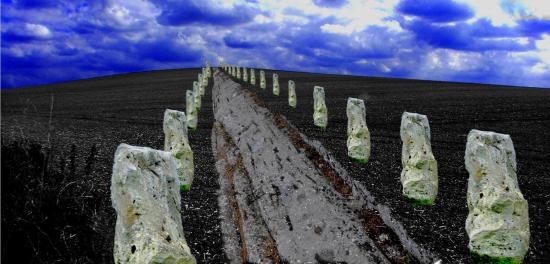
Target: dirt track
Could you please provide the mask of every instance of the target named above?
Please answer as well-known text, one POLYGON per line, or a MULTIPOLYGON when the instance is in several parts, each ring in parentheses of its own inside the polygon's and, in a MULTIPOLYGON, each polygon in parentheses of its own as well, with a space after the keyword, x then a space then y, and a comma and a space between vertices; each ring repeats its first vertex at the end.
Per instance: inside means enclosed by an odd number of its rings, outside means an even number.
POLYGON ((378 202, 389 206, 397 220, 401 222, 412 239, 421 246, 436 253, 447 263, 470 262, 466 246, 468 241, 464 226, 467 215, 466 196, 468 174, 464 167, 464 153, 467 133, 473 128, 511 134, 517 156, 519 185, 529 205, 531 236, 530 249, 525 263, 545 263, 550 261, 550 195, 547 191, 550 187, 550 175, 545 171, 550 165, 550 90, 470 84, 327 75, 278 71, 280 87, 280 97, 272 94, 272 70, 266 70, 267 90, 245 85, 251 91, 257 94, 273 113, 279 113, 286 117, 292 125, 311 139, 320 141, 353 178, 361 182, 374 195, 378 202), (432 146, 439 170, 439 193, 435 206, 414 208, 402 199, 399 179, 401 170, 401 142, 399 134, 400 120, 403 111, 422 113, 428 115, 432 137, 432 146), (346 101, 349 96, 365 100, 367 115, 367 124, 371 133, 372 155, 368 164, 364 166, 354 163, 347 157, 346 140, 346 101), (325 87, 329 123, 325 132, 312 125, 313 105, 312 92, 315 85, 325 87), (298 107, 294 110, 288 106, 287 87, 289 78, 296 83, 298 107))

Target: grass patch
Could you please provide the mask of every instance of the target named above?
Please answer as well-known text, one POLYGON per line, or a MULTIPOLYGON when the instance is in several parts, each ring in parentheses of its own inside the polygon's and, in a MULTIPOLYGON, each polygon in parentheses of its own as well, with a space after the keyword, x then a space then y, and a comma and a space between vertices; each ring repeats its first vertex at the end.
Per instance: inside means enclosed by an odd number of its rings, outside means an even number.
POLYGON ((1 153, 2 194, 2 263, 95 263, 110 262, 106 255, 112 257, 112 244, 106 242, 104 232, 98 232, 108 220, 96 213, 101 210, 103 197, 110 194, 97 183, 97 176, 93 175, 96 151, 95 146, 83 153, 78 153, 75 145, 71 146, 68 152, 45 148, 40 144, 24 140, 7 143, 2 142, 1 153), (76 158, 81 156, 84 160, 78 162, 76 158))

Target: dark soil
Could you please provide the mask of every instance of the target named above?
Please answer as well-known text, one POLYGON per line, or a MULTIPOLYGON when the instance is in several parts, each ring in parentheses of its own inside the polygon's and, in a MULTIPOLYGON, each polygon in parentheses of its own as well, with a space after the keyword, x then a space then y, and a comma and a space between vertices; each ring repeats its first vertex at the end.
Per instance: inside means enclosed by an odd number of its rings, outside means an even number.
MULTIPOLYGON (((114 153, 120 143, 163 149, 164 136, 162 128, 163 113, 166 108, 185 110, 185 90, 190 89, 201 69, 185 69, 125 74, 29 88, 2 90, 2 263, 113 263, 112 254, 116 216, 110 200, 110 183, 114 153), (32 172, 30 156, 46 155, 54 166, 45 181, 32 180, 35 175, 44 175, 32 172), (46 190, 59 196, 61 203, 43 200, 37 205, 38 196, 46 190), (38 250, 32 246, 30 241, 43 244, 38 250), (66 190, 61 191, 65 183, 73 182, 66 190), (73 240, 62 241, 65 236, 73 240), (30 220, 34 221, 28 224, 22 220, 30 220), (21 256, 29 257, 22 261, 21 256), (27 140, 35 143, 26 144, 27 140)), ((207 93, 204 97, 197 131, 190 133, 189 137, 195 160, 195 179, 190 192, 183 195, 183 224, 185 235, 192 252, 200 263, 225 263, 221 235, 216 191, 219 189, 210 139, 213 118, 210 88, 207 93)))
MULTIPOLYGON (((271 110, 283 114, 290 122, 311 139, 319 140, 340 162, 349 173, 368 187, 377 200, 390 206, 394 215, 405 227, 416 242, 441 256, 445 263, 471 262, 467 249, 467 236, 463 226, 467 215, 466 194, 468 174, 464 167, 464 152, 467 133, 473 128, 511 134, 517 154, 519 185, 529 204, 530 214, 531 241, 526 263, 550 263, 550 175, 547 171, 550 165, 550 90, 467 84, 282 72, 278 72, 281 86, 281 97, 271 95, 271 71, 268 71, 268 89, 252 88, 268 105, 271 110), (429 116, 432 135, 432 147, 439 166, 439 194, 434 207, 413 207, 402 199, 399 179, 401 168, 401 141, 399 137, 400 118, 403 111, 418 112, 429 116), (367 165, 359 165, 346 158, 346 101, 348 97, 357 97, 365 100, 367 108, 367 123, 372 134, 372 157, 367 165), (323 131, 314 126, 312 120, 313 108, 312 91, 314 84, 325 87, 329 118, 328 128, 323 131), (295 110, 287 106, 287 83, 289 78, 296 82, 298 106, 295 110)), ((115 213, 111 205, 109 189, 114 152, 121 142, 160 149, 163 145, 162 119, 165 108, 185 110, 185 90, 190 89, 200 69, 187 69, 126 74, 29 88, 2 90, 2 263, 113 263, 112 246, 114 235, 115 213), (43 200, 38 204, 35 196, 47 191, 60 195, 60 205, 43 200), (46 158, 54 171, 47 174, 31 160, 41 160, 46 158), (54 175, 46 181, 34 181, 32 177, 21 177, 22 174, 33 176, 54 175), (39 253, 28 241, 41 241, 39 253), (59 247, 63 237, 73 242, 59 247), (68 179, 75 182, 61 192, 68 179), (26 226, 20 219, 33 220, 26 226), (19 261, 21 256, 29 257, 29 261, 19 261)), ((190 193, 184 196, 183 223, 186 237, 194 255, 202 263, 218 263, 225 262, 219 225, 216 192, 218 185, 210 139, 212 124, 211 93, 207 89, 199 119, 199 129, 189 137, 195 155, 196 177, 190 193)))
POLYGON ((335 156, 349 173, 367 187, 379 202, 389 205, 395 217, 402 222, 409 235, 421 246, 438 254, 445 263, 472 263, 467 247, 468 239, 464 227, 467 215, 466 195, 468 174, 464 166, 464 154, 467 134, 472 129, 488 130, 512 135, 517 156, 519 185, 529 205, 531 235, 530 250, 524 263, 550 263, 550 174, 546 173, 550 165, 550 90, 528 88, 410 80, 314 74, 279 71, 280 97, 272 94, 272 71, 266 71, 267 90, 259 89, 259 70, 257 70, 257 87, 245 86, 250 90, 256 92, 272 112, 284 115, 299 131, 320 142, 335 156), (401 170, 401 142, 399 134, 401 115, 404 111, 426 114, 430 122, 433 152, 438 162, 439 178, 439 193, 435 205, 414 207, 403 199, 401 192, 400 174, 401 170), (371 133, 372 147, 371 159, 367 165, 356 164, 347 157, 346 132, 347 127, 346 106, 348 96, 365 100, 367 111, 367 123, 371 133), (329 126, 323 131, 312 124, 313 104, 312 92, 315 85, 325 87, 329 126), (288 106, 287 87, 289 79, 295 81, 298 104, 296 110, 288 106))

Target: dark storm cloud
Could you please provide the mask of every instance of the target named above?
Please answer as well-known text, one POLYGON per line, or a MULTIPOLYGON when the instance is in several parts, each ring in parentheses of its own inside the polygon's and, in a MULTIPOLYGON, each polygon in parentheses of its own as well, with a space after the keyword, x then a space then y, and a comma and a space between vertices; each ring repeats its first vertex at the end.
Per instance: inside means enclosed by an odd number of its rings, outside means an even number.
POLYGON ((313 3, 318 6, 332 8, 339 8, 345 5, 349 1, 345 0, 313 0, 313 3))
POLYGON ((450 0, 403 0, 397 5, 396 9, 400 12, 407 15, 416 16, 428 20, 436 22, 448 22, 465 20, 474 16, 474 11, 465 4, 458 3, 454 1, 450 0))
POLYGON ((326 33, 309 27, 305 27, 298 30, 295 34, 281 37, 287 39, 287 42, 292 44, 289 48, 299 54, 307 56, 316 60, 322 66, 330 66, 345 65, 360 59, 374 59, 387 58, 392 56, 395 50, 395 46, 388 40, 391 35, 383 29, 378 27, 371 27, 357 34, 358 41, 351 41, 349 36, 330 33, 326 33), (362 45, 367 43, 369 45, 362 45))
POLYGON ((1 37, 3 42, 7 44, 10 43, 22 43, 43 39, 41 38, 36 36, 23 34, 19 34, 16 32, 11 32, 7 31, 9 32, 2 32, 1 37))
POLYGON ((262 45, 261 43, 244 39, 245 38, 235 36, 231 34, 224 37, 223 40, 225 44, 226 45, 231 48, 246 49, 251 49, 259 46, 262 45))
POLYGON ((165 39, 156 39, 152 41, 145 41, 141 42, 136 45, 136 52, 139 57, 143 59, 149 59, 154 60, 160 62, 183 62, 200 63, 201 51, 197 50, 190 49, 182 45, 178 45, 174 40, 169 38, 165 39))
POLYGON ((519 37, 522 35, 507 27, 495 27, 486 21, 480 20, 472 24, 468 24, 464 22, 460 22, 452 25, 432 23, 424 21, 420 19, 414 19, 414 20, 402 23, 402 27, 415 33, 417 39, 436 47, 451 49, 455 50, 474 51, 506 50, 509 51, 525 51, 535 49, 534 43, 532 41, 525 44, 521 44, 512 39, 507 38, 501 39, 501 37, 519 37))
POLYGON ((155 4, 162 9, 162 13, 157 17, 157 21, 163 25, 178 26, 190 24, 209 24, 223 26, 229 26, 241 24, 248 22, 252 20, 256 12, 254 9, 244 5, 236 5, 231 8, 225 8, 216 6, 208 1, 160 1, 154 0, 155 4))
POLYGON ((28 8, 48 8, 55 7, 59 4, 58 3, 57 1, 47 0, 2 0, 2 4, 16 4, 21 7, 28 8))
POLYGON ((538 18, 530 18, 526 19, 522 19, 518 21, 520 30, 524 35, 529 36, 533 36, 538 38, 541 35, 545 33, 550 35, 550 19, 544 18, 546 19, 538 18))

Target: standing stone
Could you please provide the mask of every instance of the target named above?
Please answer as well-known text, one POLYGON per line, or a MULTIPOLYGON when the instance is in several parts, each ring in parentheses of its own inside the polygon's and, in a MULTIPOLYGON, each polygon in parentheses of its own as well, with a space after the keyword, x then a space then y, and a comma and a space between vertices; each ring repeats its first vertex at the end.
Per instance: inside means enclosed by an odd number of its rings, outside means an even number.
POLYGON ((238 66, 237 65, 236 72, 236 77, 237 79, 241 79, 240 67, 238 66))
POLYGON ((201 89, 202 85, 200 83, 202 82, 198 81, 194 81, 193 84, 193 91, 201 91, 201 89))
POLYGON ((254 69, 250 69, 250 81, 252 85, 255 85, 256 84, 256 80, 255 73, 254 69))
POLYGON ((195 97, 195 106, 197 109, 198 111, 201 107, 201 97, 200 90, 201 85, 197 86, 199 87, 193 87, 193 94, 195 97))
POLYGON ((266 86, 265 73, 262 69, 260 72, 260 88, 262 89, 266 89, 266 86))
POLYGON ((199 91, 197 92, 202 95, 202 89, 204 85, 203 83, 204 81, 203 75, 202 74, 198 74, 198 85, 196 89, 197 90, 195 90, 195 86, 193 87, 194 91, 195 91, 199 91))
POLYGON ((278 78, 278 74, 273 74, 273 91, 272 91, 274 95, 278 96, 280 92, 280 90, 278 78))
POLYGON ((179 181, 180 190, 187 191, 190 189, 194 175, 194 170, 193 153, 188 141, 188 135, 186 122, 186 116, 184 112, 174 110, 166 109, 164 115, 163 130, 165 135, 164 150, 172 153, 176 163, 176 168, 179 181))
POLYGON ((198 121, 197 118, 197 114, 198 114, 196 105, 195 104, 195 96, 193 92, 194 91, 188 90, 186 92, 186 104, 187 122, 187 127, 191 129, 192 131, 196 130, 198 121))
POLYGON ((297 99, 295 89, 295 85, 294 81, 290 80, 288 82, 288 102, 290 107, 296 108, 297 104, 297 99))
POLYGON ((359 163, 364 164, 368 162, 370 155, 371 146, 370 135, 366 122, 366 113, 364 101, 356 98, 348 98, 346 111, 348 120, 347 129, 347 133, 348 137, 347 142, 348 156, 359 163))
POLYGON ((314 112, 313 116, 314 122, 315 125, 321 128, 326 128, 328 122, 327 109, 325 102, 325 97, 324 88, 319 86, 315 86, 314 89, 313 93, 314 103, 314 112))
POLYGON ((248 82, 247 68, 243 67, 243 80, 245 83, 248 82))
POLYGON ((113 171, 111 182, 111 200, 117 215, 114 245, 114 263, 176 263, 187 264, 196 263, 195 257, 191 253, 184 236, 181 217, 181 199, 177 184, 176 164, 171 153, 143 147, 136 147, 124 144, 120 144, 115 153, 113 171))
POLYGON ((415 205, 432 205, 436 198, 438 191, 438 174, 437 163, 433 155, 430 141, 431 137, 429 123, 426 116, 414 113, 404 112, 401 121, 400 135, 403 143, 402 150, 402 164, 401 181, 403 188, 402 194, 415 205))
POLYGON ((529 248, 530 231, 529 227, 528 204, 521 193, 517 179, 516 169, 517 170, 515 150, 511 139, 509 135, 476 130, 471 130, 468 136, 465 154, 465 162, 466 168, 469 173, 467 200, 469 212, 466 222, 466 228, 469 238, 469 249, 474 258, 484 262, 499 263, 521 263, 529 248))
POLYGON ((208 85, 208 78, 206 74, 203 74, 203 79, 201 83, 202 84, 201 87, 201 96, 204 96, 206 88, 208 85))
POLYGON ((207 63, 206 66, 207 77, 212 77, 211 72, 211 65, 210 67, 209 63, 207 63))

